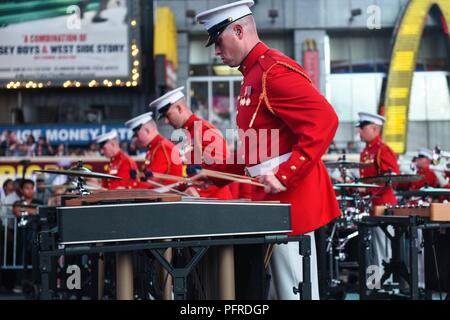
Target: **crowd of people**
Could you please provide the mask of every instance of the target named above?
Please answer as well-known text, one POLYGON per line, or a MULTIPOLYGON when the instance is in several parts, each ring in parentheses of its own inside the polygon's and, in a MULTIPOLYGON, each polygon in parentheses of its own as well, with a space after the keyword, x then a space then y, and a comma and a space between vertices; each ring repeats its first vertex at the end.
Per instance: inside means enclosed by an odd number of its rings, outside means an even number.
MULTIPOLYGON (((4 130, 0 136, 0 157, 29 157, 52 156, 76 156, 97 157, 101 155, 97 144, 93 142, 85 146, 77 145, 70 145, 62 143, 54 145, 50 144, 45 136, 39 136, 37 139, 33 134, 29 134, 23 142, 17 135, 15 131, 9 130, 4 130)), ((126 152, 131 155, 137 155, 139 151, 134 141, 129 142, 125 141, 122 141, 120 147, 126 152)))
MULTIPOLYGON (((77 145, 70 145, 62 143, 53 145, 48 142, 46 137, 42 136, 38 137, 37 141, 33 134, 28 135, 25 142, 22 142, 14 131, 6 130, 0 134, 0 157, 28 157, 51 156, 76 156, 97 157, 102 156, 98 144, 92 142, 85 146, 77 145)), ((337 153, 356 154, 361 151, 353 140, 346 142, 338 143, 332 142, 327 153, 337 153)), ((126 153, 131 156, 135 156, 140 154, 140 150, 136 144, 135 138, 130 141, 120 141, 120 148, 126 153)))

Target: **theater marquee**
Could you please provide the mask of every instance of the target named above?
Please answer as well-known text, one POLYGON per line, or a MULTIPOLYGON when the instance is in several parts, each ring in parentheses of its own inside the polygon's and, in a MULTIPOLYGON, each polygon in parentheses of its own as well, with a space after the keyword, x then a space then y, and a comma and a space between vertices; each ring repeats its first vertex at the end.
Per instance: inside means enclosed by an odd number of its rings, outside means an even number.
POLYGON ((0 87, 10 89, 56 87, 90 87, 135 86, 139 85, 140 71, 138 32, 138 20, 135 16, 137 1, 107 1, 106 7, 104 1, 59 1, 41 0, 39 1, 1 1, 0 6, 0 40, 0 87))

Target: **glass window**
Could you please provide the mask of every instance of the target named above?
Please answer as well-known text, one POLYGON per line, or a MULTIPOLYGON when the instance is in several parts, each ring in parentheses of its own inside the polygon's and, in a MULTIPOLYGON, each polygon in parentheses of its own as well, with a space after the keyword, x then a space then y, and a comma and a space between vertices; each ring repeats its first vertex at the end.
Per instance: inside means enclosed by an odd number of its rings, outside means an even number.
POLYGON ((201 118, 206 119, 210 118, 209 117, 208 102, 208 82, 191 82, 190 89, 190 105, 192 112, 201 118))
MULTIPOLYGON (((352 73, 375 72, 388 72, 389 62, 391 58, 392 42, 392 30, 375 32, 373 30, 369 35, 359 31, 345 34, 338 32, 330 32, 330 45, 331 73, 352 73)), ((421 42, 416 67, 416 71, 431 70, 448 70, 447 36, 438 28, 429 27, 425 29, 421 42)))
POLYGON ((381 89, 384 74, 378 73, 368 73, 366 74, 334 74, 329 76, 330 88, 330 103, 335 109, 341 122, 355 122, 358 118, 357 113, 363 111, 372 113, 376 113, 378 109, 381 89))
POLYGON ((219 126, 223 128, 230 128, 231 112, 230 90, 228 81, 216 81, 212 83, 212 108, 211 113, 210 120, 214 125, 219 126))
POLYGON ((391 34, 382 34, 368 35, 345 35, 339 34, 330 36, 331 73, 348 73, 383 72, 387 72, 390 50, 389 46, 391 34))

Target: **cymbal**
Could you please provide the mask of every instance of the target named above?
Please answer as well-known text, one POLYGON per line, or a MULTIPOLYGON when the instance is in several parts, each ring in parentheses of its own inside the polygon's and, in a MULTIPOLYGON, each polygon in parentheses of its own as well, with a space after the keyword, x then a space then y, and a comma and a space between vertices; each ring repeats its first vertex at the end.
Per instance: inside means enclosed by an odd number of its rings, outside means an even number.
POLYGON ((446 195, 450 196, 450 189, 442 188, 432 188, 430 187, 426 188, 424 187, 418 190, 414 190, 396 191, 396 193, 405 197, 418 196, 439 196, 446 195))
POLYGON ((364 168, 368 167, 372 165, 372 163, 367 163, 355 162, 339 160, 337 161, 328 161, 324 163, 327 168, 345 168, 349 169, 360 168, 364 168))
POLYGON ((380 188, 380 186, 379 185, 360 183, 361 182, 357 182, 353 183, 342 183, 334 184, 334 187, 341 188, 380 188))
POLYGON ((354 197, 344 196, 346 197, 341 196, 337 196, 336 199, 338 201, 353 201, 354 199, 354 197))
POLYGON ((81 170, 72 170, 74 169, 66 170, 34 170, 34 172, 39 172, 66 175, 70 176, 87 177, 105 179, 122 180, 122 178, 115 176, 107 174, 100 173, 94 172, 86 168, 81 168, 81 170))
MULTIPOLYGON (((68 189, 76 189, 77 187, 76 183, 66 183, 68 184, 50 185, 45 185, 42 187, 47 188, 54 189, 63 188, 67 190, 68 189)), ((101 186, 94 185, 88 184, 84 184, 83 187, 84 189, 89 190, 101 190, 104 188, 101 186)))
POLYGON ((362 182, 369 183, 382 184, 388 182, 401 183, 405 183, 417 181, 422 179, 423 177, 422 175, 408 174, 397 174, 399 175, 391 174, 385 174, 387 175, 382 175, 378 176, 361 178, 360 181, 362 182))
POLYGON ((13 207, 30 208, 36 208, 40 206, 41 205, 33 204, 28 204, 19 203, 15 204, 0 204, 0 207, 13 207))

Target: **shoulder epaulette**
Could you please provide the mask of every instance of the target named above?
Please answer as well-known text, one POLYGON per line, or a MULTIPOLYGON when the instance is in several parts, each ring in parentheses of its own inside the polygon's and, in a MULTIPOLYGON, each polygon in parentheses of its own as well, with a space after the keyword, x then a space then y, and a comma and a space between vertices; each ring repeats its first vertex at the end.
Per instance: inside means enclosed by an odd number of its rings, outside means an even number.
POLYGON ((260 106, 263 101, 265 102, 266 106, 271 113, 275 115, 275 113, 272 108, 268 99, 266 85, 267 77, 272 68, 278 65, 282 65, 287 69, 296 73, 305 78, 308 82, 312 83, 312 82, 308 75, 300 68, 294 65, 284 61, 278 60, 273 55, 274 51, 271 49, 261 56, 258 60, 263 69, 262 80, 262 92, 259 98, 258 104, 249 124, 250 129, 253 125, 254 121, 259 110, 260 106))

